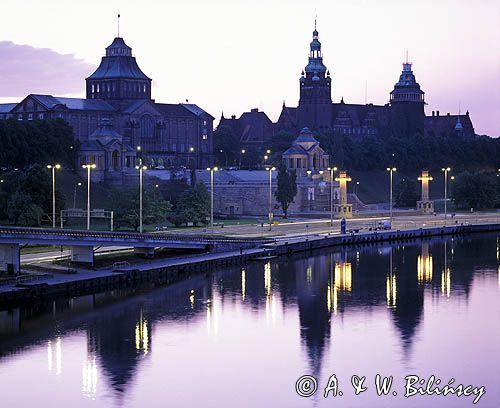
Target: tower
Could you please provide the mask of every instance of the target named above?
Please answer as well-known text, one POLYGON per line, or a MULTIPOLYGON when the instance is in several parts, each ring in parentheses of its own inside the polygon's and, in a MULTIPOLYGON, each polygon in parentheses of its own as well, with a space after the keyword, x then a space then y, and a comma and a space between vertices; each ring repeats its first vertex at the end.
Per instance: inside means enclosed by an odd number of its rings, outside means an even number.
POLYGON ((106 49, 106 55, 103 57, 99 66, 93 74, 86 78, 86 95, 87 99, 102 99, 111 101, 126 102, 141 99, 151 99, 151 79, 142 72, 132 54, 132 49, 124 42, 123 38, 118 36, 113 41, 106 49))
POLYGON ((424 96, 425 93, 421 90, 419 85, 412 70, 412 64, 407 60, 403 64, 403 70, 394 88, 390 93, 391 115, 391 121, 390 126, 393 134, 400 137, 402 136, 411 137, 418 133, 424 135, 424 121, 425 117, 424 108, 425 103, 424 96))
POLYGON ((332 117, 331 82, 330 74, 323 62, 320 39, 315 23, 315 28, 313 32, 313 38, 310 44, 310 50, 308 60, 308 64, 302 72, 300 80, 300 96, 298 110, 298 124, 300 128, 304 127, 308 127, 314 130, 331 127, 332 117))
POLYGON ((352 204, 347 204, 347 182, 350 182, 352 179, 348 176, 346 171, 341 171, 339 176, 334 180, 339 182, 339 188, 340 192, 339 199, 339 204, 334 205, 334 213, 336 218, 352 218, 352 204))
POLYGON ((429 200, 429 181, 432 181, 433 179, 429 174, 428 170, 423 170, 421 175, 418 178, 419 181, 421 181, 422 189, 421 196, 421 200, 417 202, 417 209, 423 214, 428 214, 434 212, 433 202, 429 200))

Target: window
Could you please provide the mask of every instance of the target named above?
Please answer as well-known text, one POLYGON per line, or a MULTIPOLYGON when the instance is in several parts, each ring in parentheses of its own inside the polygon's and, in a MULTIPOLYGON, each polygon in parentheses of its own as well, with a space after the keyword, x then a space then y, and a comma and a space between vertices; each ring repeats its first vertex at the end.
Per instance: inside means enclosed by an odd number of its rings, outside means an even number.
POLYGON ((202 137, 203 140, 207 140, 208 139, 208 135, 207 134, 203 134, 202 137))
POLYGON ((17 119, 19 120, 23 120, 23 115, 22 114, 18 114, 17 119))
POLYGON ((203 122, 203 126, 207 126, 207 122, 205 119, 203 122))
POLYGON ((44 119, 44 114, 43 113, 39 113, 38 116, 39 119, 42 120, 44 119))
POLYGON ((140 132, 141 138, 153 138, 155 135, 155 123, 153 117, 150 115, 146 114, 141 117, 140 122, 140 132))
POLYGON ((33 120, 33 115, 34 114, 30 113, 28 115, 28 120, 33 120))

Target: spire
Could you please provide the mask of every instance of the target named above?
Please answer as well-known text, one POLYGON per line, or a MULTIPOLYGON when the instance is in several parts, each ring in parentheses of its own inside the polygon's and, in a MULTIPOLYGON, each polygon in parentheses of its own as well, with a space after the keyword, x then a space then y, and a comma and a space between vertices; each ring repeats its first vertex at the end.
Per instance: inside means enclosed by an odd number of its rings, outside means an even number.
POLYGON ((118 9, 117 20, 117 36, 119 39, 120 35, 120 16, 121 18, 120 13, 118 9))

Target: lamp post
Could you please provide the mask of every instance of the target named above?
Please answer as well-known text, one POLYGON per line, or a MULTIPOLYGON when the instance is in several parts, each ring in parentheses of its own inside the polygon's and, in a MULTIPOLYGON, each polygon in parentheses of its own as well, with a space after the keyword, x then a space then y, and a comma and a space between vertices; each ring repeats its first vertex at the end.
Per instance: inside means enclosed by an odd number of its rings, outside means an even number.
POLYGON ((0 179, 0 193, 2 190, 2 186, 4 182, 4 179, 0 179))
POLYGON ((391 227, 392 229, 393 213, 393 171, 394 173, 397 169, 394 167, 393 167, 385 169, 390 173, 390 217, 391 227))
POLYGON ((239 166, 241 170, 242 160, 242 155, 246 153, 246 150, 245 149, 241 149, 240 153, 239 162, 239 166))
POLYGON ((137 154, 135 154, 139 157, 137 157, 138 161, 138 165, 142 165, 142 156, 141 154, 142 148, 139 144, 137 147, 136 145, 136 150, 137 154))
POLYGON ((334 198, 334 180, 335 172, 337 169, 337 167, 329 167, 328 169, 330 172, 330 226, 333 226, 333 218, 334 198))
MULTIPOLYGON (((189 153, 190 153, 188 161, 190 161, 188 162, 190 163, 193 158, 192 156, 193 152, 194 154, 195 148, 191 146, 190 148, 189 146, 189 153)), ((193 171, 196 167, 193 159, 193 171)), ((190 168, 189 164, 188 165, 188 168, 190 168)))
POLYGON ((272 211, 272 172, 277 169, 274 167, 270 168, 266 168, 267 171, 269 171, 269 215, 268 213, 269 221, 269 231, 271 231, 272 227, 273 214, 272 211))
POLYGON ((76 185, 75 183, 74 189, 74 193, 73 208, 76 208, 76 199, 77 187, 81 187, 82 185, 81 181, 80 183, 79 181, 76 185))
POLYGON ((87 230, 90 230, 90 182, 91 170, 96 168, 96 164, 86 164, 81 167, 87 170, 87 230))
POLYGON ((360 183, 361 182, 357 181, 354 186, 354 194, 357 194, 360 183))
POLYGON ((139 170, 139 187, 140 191, 139 204, 139 232, 142 233, 143 231, 143 171, 147 170, 146 166, 139 165, 141 166, 136 166, 136 169, 139 170))
POLYGON ((447 213, 447 180, 448 172, 452 171, 450 167, 440 169, 443 171, 444 175, 444 211, 445 223, 446 225, 447 213))
POLYGON ((60 164, 56 164, 54 165, 48 165, 46 166, 47 168, 52 170, 52 215, 53 227, 55 230, 56 226, 56 208, 55 187, 55 169, 59 170, 62 166, 60 164))
POLYGON ((210 217, 210 223, 212 230, 213 228, 214 214, 214 171, 218 171, 218 167, 214 167, 210 168, 210 167, 206 170, 210 172, 210 186, 211 201, 210 212, 211 210, 210 217))

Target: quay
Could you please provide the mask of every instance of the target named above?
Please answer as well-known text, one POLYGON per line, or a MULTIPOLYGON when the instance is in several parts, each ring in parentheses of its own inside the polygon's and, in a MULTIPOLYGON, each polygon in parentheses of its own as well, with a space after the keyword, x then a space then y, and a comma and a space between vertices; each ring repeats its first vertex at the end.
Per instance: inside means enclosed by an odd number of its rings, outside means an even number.
POLYGON ((209 274, 218 268, 233 265, 244 265, 250 261, 271 256, 284 256, 295 253, 337 246, 368 246, 390 241, 409 242, 419 239, 425 239, 437 236, 500 232, 500 222, 480 224, 439 226, 394 230, 370 231, 346 234, 315 234, 285 237, 277 237, 273 239, 248 239, 244 248, 241 240, 217 238, 223 242, 240 245, 237 251, 233 246, 222 252, 208 252, 188 255, 175 258, 149 260, 137 265, 124 265, 96 270, 79 270, 73 274, 49 274, 20 281, 13 278, 12 282, 0 285, 0 306, 6 307, 49 298, 77 296, 128 287, 146 283, 158 286, 166 285, 198 275, 209 274))

